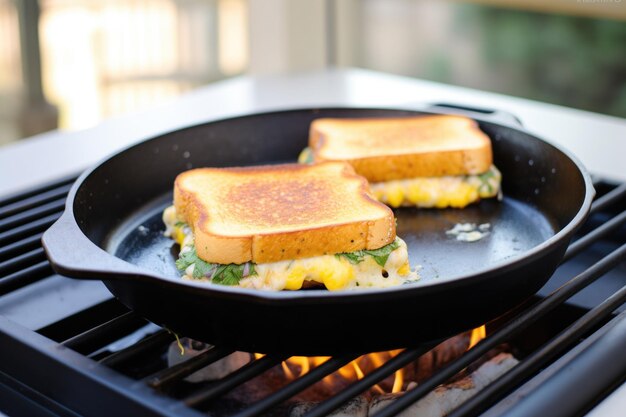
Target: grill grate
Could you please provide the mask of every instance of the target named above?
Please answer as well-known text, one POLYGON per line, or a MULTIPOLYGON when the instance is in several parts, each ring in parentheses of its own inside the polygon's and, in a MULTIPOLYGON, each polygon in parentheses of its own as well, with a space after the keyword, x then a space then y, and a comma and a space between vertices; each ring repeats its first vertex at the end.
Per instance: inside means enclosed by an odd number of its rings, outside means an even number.
MULTIPOLYGON (((271 355, 254 360, 231 374, 214 383, 190 384, 183 380, 196 371, 229 355, 232 351, 217 346, 171 368, 165 363, 164 354, 175 337, 166 330, 158 329, 113 299, 76 311, 69 311, 65 317, 35 332, 0 316, 0 342, 10 353, 0 358, 0 398, 21 398, 22 410, 32 410, 26 404, 37 404, 59 413, 104 414, 119 413, 162 416, 196 416, 208 411, 220 397, 280 365, 287 357, 271 355), (78 398, 60 385, 72 383, 90 389, 98 399, 78 398), (56 375, 56 383, 50 383, 50 375, 56 375)), ((566 301, 608 273, 620 273, 626 254, 626 184, 617 186, 599 181, 595 184, 601 195, 594 203, 591 217, 567 252, 563 262, 575 262, 591 249, 601 246, 602 257, 578 269, 584 272, 569 275, 565 284, 548 295, 524 306, 491 324, 488 337, 376 414, 380 417, 396 415, 477 361, 491 350, 522 335, 539 322, 564 309, 574 312, 524 357, 518 365, 452 412, 455 417, 476 415, 493 410, 513 409, 521 415, 534 415, 538 403, 546 407, 547 392, 560 392, 581 382, 573 378, 567 379, 557 370, 548 376, 545 371, 561 362, 572 365, 581 379, 593 372, 593 389, 576 390, 575 408, 580 411, 594 404, 623 378, 626 361, 607 359, 607 355, 626 343, 626 314, 614 315, 626 301, 626 286, 614 291, 589 310, 571 306, 566 301)), ((59 181, 0 201, 0 294, 13 296, 54 275, 39 242, 43 231, 60 216, 72 179, 59 181)), ((429 351, 433 345, 415 349, 407 349, 334 395, 320 402, 305 414, 309 417, 326 416, 429 351)), ((271 413, 287 401, 356 358, 345 356, 331 358, 257 402, 243 409, 232 409, 229 415, 252 417, 271 413)), ((564 415, 573 409, 552 407, 549 415, 564 415)))
POLYGON ((179 381, 197 371, 233 353, 233 350, 226 349, 218 347, 214 347, 199 355, 179 364, 163 370, 147 378, 146 379, 147 383, 154 388, 161 388, 167 384, 179 381))
MULTIPOLYGON (((507 325, 480 342, 463 356, 439 371, 435 376, 424 382, 417 388, 409 392, 376 415, 378 417, 386 417, 395 415, 413 403, 422 398, 432 390, 478 359, 492 348, 509 339, 517 333, 532 325, 535 321, 555 308, 581 289, 590 284, 621 261, 626 253, 626 244, 619 249, 573 279, 569 283, 552 294, 514 319, 507 325)), ((554 339, 549 349, 543 349, 538 356, 532 356, 540 360, 526 362, 514 369, 522 369, 520 373, 526 370, 532 372, 536 371, 554 354, 558 353, 558 348, 564 348, 563 344, 554 339)), ((572 340, 579 337, 595 323, 585 323, 586 315, 573 326, 581 328, 576 332, 568 331, 567 335, 572 340)), ((597 318, 605 318, 617 307, 623 303, 623 299, 618 297, 619 304, 611 303, 613 309, 609 310, 601 309, 602 314, 597 318)), ((592 310, 589 314, 596 318, 597 311, 592 310)), ((497 382, 491 386, 504 388, 497 382)), ((487 403, 479 403, 480 408, 487 403)), ((508 373, 513 374, 514 370, 508 373)))
POLYGON ((63 210, 66 196, 75 178, 71 177, 54 183, 5 198, 0 204, 0 296, 52 275, 52 271, 46 259, 40 240, 44 231, 59 218, 63 210))
POLYGON ((146 325, 145 320, 138 317, 132 312, 128 312, 109 321, 70 338, 62 342, 64 346, 84 354, 92 353, 102 346, 113 342, 119 339, 125 335, 146 325))
MULTIPOLYGON (((551 360, 605 319, 618 307, 626 301, 626 287, 625 287, 585 315, 566 330, 553 339, 546 345, 528 357, 518 366, 480 392, 457 409, 449 416, 461 416, 479 413, 489 408, 495 401, 521 383, 535 372, 543 367, 551 360)), ((599 379, 604 381, 598 385, 609 386, 615 376, 603 373, 599 379)), ((626 333, 621 336, 618 343, 623 347, 626 342, 626 333)), ((590 398, 586 398, 586 401, 592 400, 598 393, 593 391, 590 398)), ((618 320, 623 321, 624 312, 618 320)), ((598 367, 599 370, 605 367, 598 367)))
POLYGON ((250 363, 229 375, 219 382, 221 383, 210 386, 195 392, 184 399, 184 403, 188 406, 198 406, 218 397, 223 394, 250 380, 266 371, 278 365, 289 357, 283 356, 266 356, 250 363))

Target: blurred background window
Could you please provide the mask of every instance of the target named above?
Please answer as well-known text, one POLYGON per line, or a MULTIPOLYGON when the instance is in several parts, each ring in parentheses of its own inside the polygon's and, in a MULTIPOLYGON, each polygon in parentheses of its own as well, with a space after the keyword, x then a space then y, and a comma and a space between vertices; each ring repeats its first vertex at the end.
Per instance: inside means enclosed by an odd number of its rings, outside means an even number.
POLYGON ((430 0, 362 0, 355 3, 353 8, 340 9, 341 17, 338 21, 350 26, 353 33, 347 33, 338 27, 337 37, 352 39, 343 43, 338 56, 341 63, 446 83, 497 92, 619 116, 626 116, 626 1, 618 0, 487 1, 461 2, 430 0))
POLYGON ((40 54, 40 73, 44 98, 58 109, 58 127, 65 129, 78 129, 92 126, 102 119, 125 113, 138 111, 165 101, 184 92, 226 77, 242 73, 246 70, 248 56, 247 5, 245 0, 41 0, 0 0, 0 98, 3 109, 0 115, 0 142, 6 142, 17 137, 38 132, 19 132, 30 127, 20 126, 19 119, 28 117, 33 103, 27 103, 24 91, 29 88, 20 68, 31 63, 21 64, 20 27, 38 23, 40 54), (32 16, 28 3, 38 5, 38 16, 32 16))
POLYGON ((73 129, 87 128, 108 117, 135 112, 166 101, 185 92, 214 81, 241 74, 271 74, 336 67, 359 67, 507 94, 618 116, 626 117, 626 0, 493 0, 471 1, 411 0, 0 0, 0 144, 52 128, 73 129))

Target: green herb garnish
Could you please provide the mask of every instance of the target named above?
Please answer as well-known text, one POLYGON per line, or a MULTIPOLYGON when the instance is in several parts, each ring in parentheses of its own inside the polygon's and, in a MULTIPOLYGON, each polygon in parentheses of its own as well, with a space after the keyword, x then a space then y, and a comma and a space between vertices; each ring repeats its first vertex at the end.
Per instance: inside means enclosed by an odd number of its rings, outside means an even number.
POLYGON ((240 280, 243 278, 243 273, 245 264, 229 264, 227 265, 220 265, 217 271, 212 280, 213 283, 224 285, 238 285, 240 280))
POLYGON ((363 251, 354 251, 356 252, 344 253, 339 253, 334 255, 338 258, 345 257, 351 264, 355 265, 363 261, 363 255, 364 257, 363 251))
POLYGON ((185 352, 185 350, 184 346, 181 342, 180 338, 177 333, 176 333, 172 331, 166 327, 164 327, 167 332, 175 336, 176 342, 178 347, 180 351, 180 355, 183 356, 185 352))
POLYGON ((382 267, 384 267, 388 258, 392 252, 400 246, 398 238, 391 243, 378 249, 374 250, 364 250, 363 252, 368 255, 372 256, 376 262, 382 267))
POLYGON ((179 271, 184 271, 192 264, 196 263, 199 259, 196 253, 195 248, 192 248, 192 250, 180 253, 179 258, 176 262, 176 266, 179 271))
MULTIPOLYGON (((206 262, 198 257, 195 247, 191 247, 191 250, 181 253, 179 258, 176 262, 176 266, 179 271, 184 272, 190 265, 194 264, 193 278, 199 279, 207 277, 215 269, 212 279, 213 283, 224 285, 238 285, 240 280, 244 277, 243 275, 246 264, 219 264, 206 262)), ((248 276, 257 275, 254 262, 248 262, 248 276)))
POLYGON ((363 261, 365 256, 367 255, 372 257, 376 263, 383 267, 384 267, 391 253, 400 246, 399 240, 396 238, 393 242, 389 244, 378 249, 372 250, 363 250, 347 253, 340 253, 335 255, 338 257, 343 257, 347 259, 351 264, 357 264, 363 261))
POLYGON ((179 227, 183 228, 187 226, 188 226, 186 222, 180 221, 179 221, 175 223, 175 227, 179 227))
POLYGON ((215 267, 214 264, 209 263, 202 260, 198 258, 199 259, 195 262, 195 266, 193 272, 193 277, 197 279, 207 277, 210 273, 215 267))
POLYGON ((490 168, 489 170, 484 173, 477 175, 482 184, 481 183, 480 189, 486 188, 489 193, 493 193, 493 188, 489 180, 495 177, 495 172, 490 168))
POLYGON ((312 164, 314 162, 313 153, 310 147, 307 147, 302 150, 300 155, 298 159, 300 163, 308 164, 312 164))

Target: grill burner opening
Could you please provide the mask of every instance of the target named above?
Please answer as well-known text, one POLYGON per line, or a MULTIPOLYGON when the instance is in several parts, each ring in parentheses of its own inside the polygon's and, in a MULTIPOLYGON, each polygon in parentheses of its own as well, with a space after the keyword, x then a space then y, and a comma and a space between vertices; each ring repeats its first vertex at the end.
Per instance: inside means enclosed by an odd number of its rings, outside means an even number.
MULTIPOLYGON (((341 408, 341 415, 358 416, 380 409, 433 374, 439 368, 460 356, 487 336, 485 325, 446 340, 354 398, 341 408)), ((283 361, 266 372, 225 394, 219 400, 207 405, 212 415, 228 415, 247 408, 328 361, 331 357, 314 357, 294 356, 283 361)), ((436 403, 437 410, 452 410, 487 384, 518 363, 511 353, 499 353, 511 350, 506 345, 493 350, 471 366, 461 372, 450 382, 440 387, 429 397, 414 406, 422 415, 424 410, 432 408, 431 403, 436 403)), ((371 353, 358 357, 291 398, 280 407, 277 413, 294 417, 304 415, 326 399, 346 389, 353 383, 362 379, 401 353, 401 349, 392 351, 371 353)), ((185 381, 195 383, 214 381, 233 373, 254 359, 259 360, 266 355, 235 352, 186 377, 185 381)), ((184 338, 171 343, 168 350, 168 366, 174 366, 208 351, 213 346, 184 338)), ((428 415, 441 415, 438 411, 430 410, 428 415)))
MULTIPOLYGON (((369 397, 379 394, 400 392, 431 375, 436 369, 454 359, 486 337, 486 326, 481 326, 473 330, 453 337, 444 341, 412 363, 398 370, 378 384, 373 385, 367 393, 369 397)), ((400 349, 390 351, 365 354, 355 359, 332 374, 326 377, 299 395, 303 399, 309 401, 318 401, 343 389, 353 382, 359 380, 402 352, 400 349)), ((267 386, 270 393, 273 389, 274 380, 292 381, 308 373, 330 359, 330 357, 316 357, 294 356, 281 362, 281 366, 272 369, 272 376, 255 385, 267 386)), ((251 358, 260 359, 266 355, 257 353, 251 355, 241 352, 236 352, 188 376, 185 381, 194 382, 209 381, 219 379, 232 372, 249 362, 251 358)), ((168 365, 175 365, 208 350, 212 345, 184 338, 179 341, 171 343, 168 353, 168 365)))
MULTIPOLYGON (((247 413, 284 390, 329 362, 336 367, 335 371, 315 376, 314 381, 308 388, 297 391, 260 413, 266 416, 294 416, 306 415, 355 384, 354 376, 358 384, 390 362, 410 353, 411 357, 401 369, 402 381, 401 389, 394 393, 394 385, 399 384, 398 372, 390 372, 388 376, 375 383, 369 382, 363 391, 353 395, 340 408, 342 415, 370 415, 414 389, 465 353, 483 337, 487 338, 510 318, 503 317, 497 321, 451 338, 432 348, 419 352, 399 351, 385 352, 349 360, 342 358, 283 357, 226 351, 184 338, 180 341, 186 350, 181 359, 179 345, 172 335, 162 330, 142 340, 139 345, 161 334, 168 334, 167 343, 157 348, 149 348, 150 355, 135 355, 119 362, 114 359, 119 353, 101 352, 102 362, 135 379, 143 379, 160 392, 212 416, 258 415, 254 412, 247 413), (216 363, 234 357, 239 358, 232 362, 227 376, 211 375, 208 380, 194 377, 204 371, 207 365, 197 361, 205 356, 216 363), (154 371, 156 358, 160 358, 160 371, 154 371), (180 362, 174 364, 171 360, 174 353, 180 362), (355 364, 361 369, 362 375, 355 369, 355 364), (231 377, 238 383, 230 384, 231 377)), ((462 370, 408 409, 422 413, 426 410, 452 410, 518 363, 561 330, 584 314, 585 310, 563 305, 554 316, 543 321, 510 342, 499 345, 462 370)))
MULTIPOLYGON (((350 396, 338 410, 323 415, 372 415, 435 375, 443 367, 458 359, 484 337, 488 338, 511 318, 505 316, 487 325, 453 337, 430 349, 424 348, 421 352, 399 351, 385 352, 349 360, 343 358, 283 357, 228 351, 184 338, 180 340, 186 350, 181 362, 171 364, 172 352, 181 358, 179 345, 171 334, 162 330, 142 340, 139 345, 163 334, 168 334, 167 344, 150 348, 147 361, 136 355, 118 362, 114 358, 120 353, 102 352, 102 362, 135 379, 143 379, 158 391, 212 416, 236 416, 253 415, 276 416, 296 416, 307 415, 353 386, 367 378, 391 362, 409 354, 406 365, 401 367, 402 383, 400 391, 394 392, 394 385, 399 384, 398 372, 390 372, 388 376, 375 383, 368 383, 363 391, 350 396), (198 360, 208 356, 210 362, 218 363, 234 356, 239 359, 232 362, 228 375, 214 380, 215 374, 206 379, 193 379, 194 374, 201 374, 207 365, 198 360), (297 390, 278 402, 275 396, 314 372, 329 364, 337 369, 316 376, 308 388, 297 390), (269 397, 276 403, 260 412, 256 407, 263 406, 269 397), (155 358, 160 358, 162 370, 154 372, 155 358), (359 367, 363 375, 356 371, 355 364, 359 367)), ((438 412, 426 415, 446 415, 535 351, 548 340, 584 314, 586 310, 562 304, 554 315, 541 320, 533 327, 515 338, 492 349, 431 392, 424 398, 407 409, 407 414, 438 412)), ((531 302, 542 301, 538 298, 531 302)))

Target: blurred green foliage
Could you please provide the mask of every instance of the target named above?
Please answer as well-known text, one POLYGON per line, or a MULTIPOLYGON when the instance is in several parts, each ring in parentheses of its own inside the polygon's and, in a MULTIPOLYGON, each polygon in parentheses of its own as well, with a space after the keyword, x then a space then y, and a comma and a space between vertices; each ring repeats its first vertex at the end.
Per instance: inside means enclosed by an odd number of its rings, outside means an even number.
POLYGON ((510 76, 511 82, 503 93, 619 116, 626 117, 626 22, 528 12, 465 4, 459 5, 455 17, 459 31, 477 33, 487 78, 503 71, 510 76))

